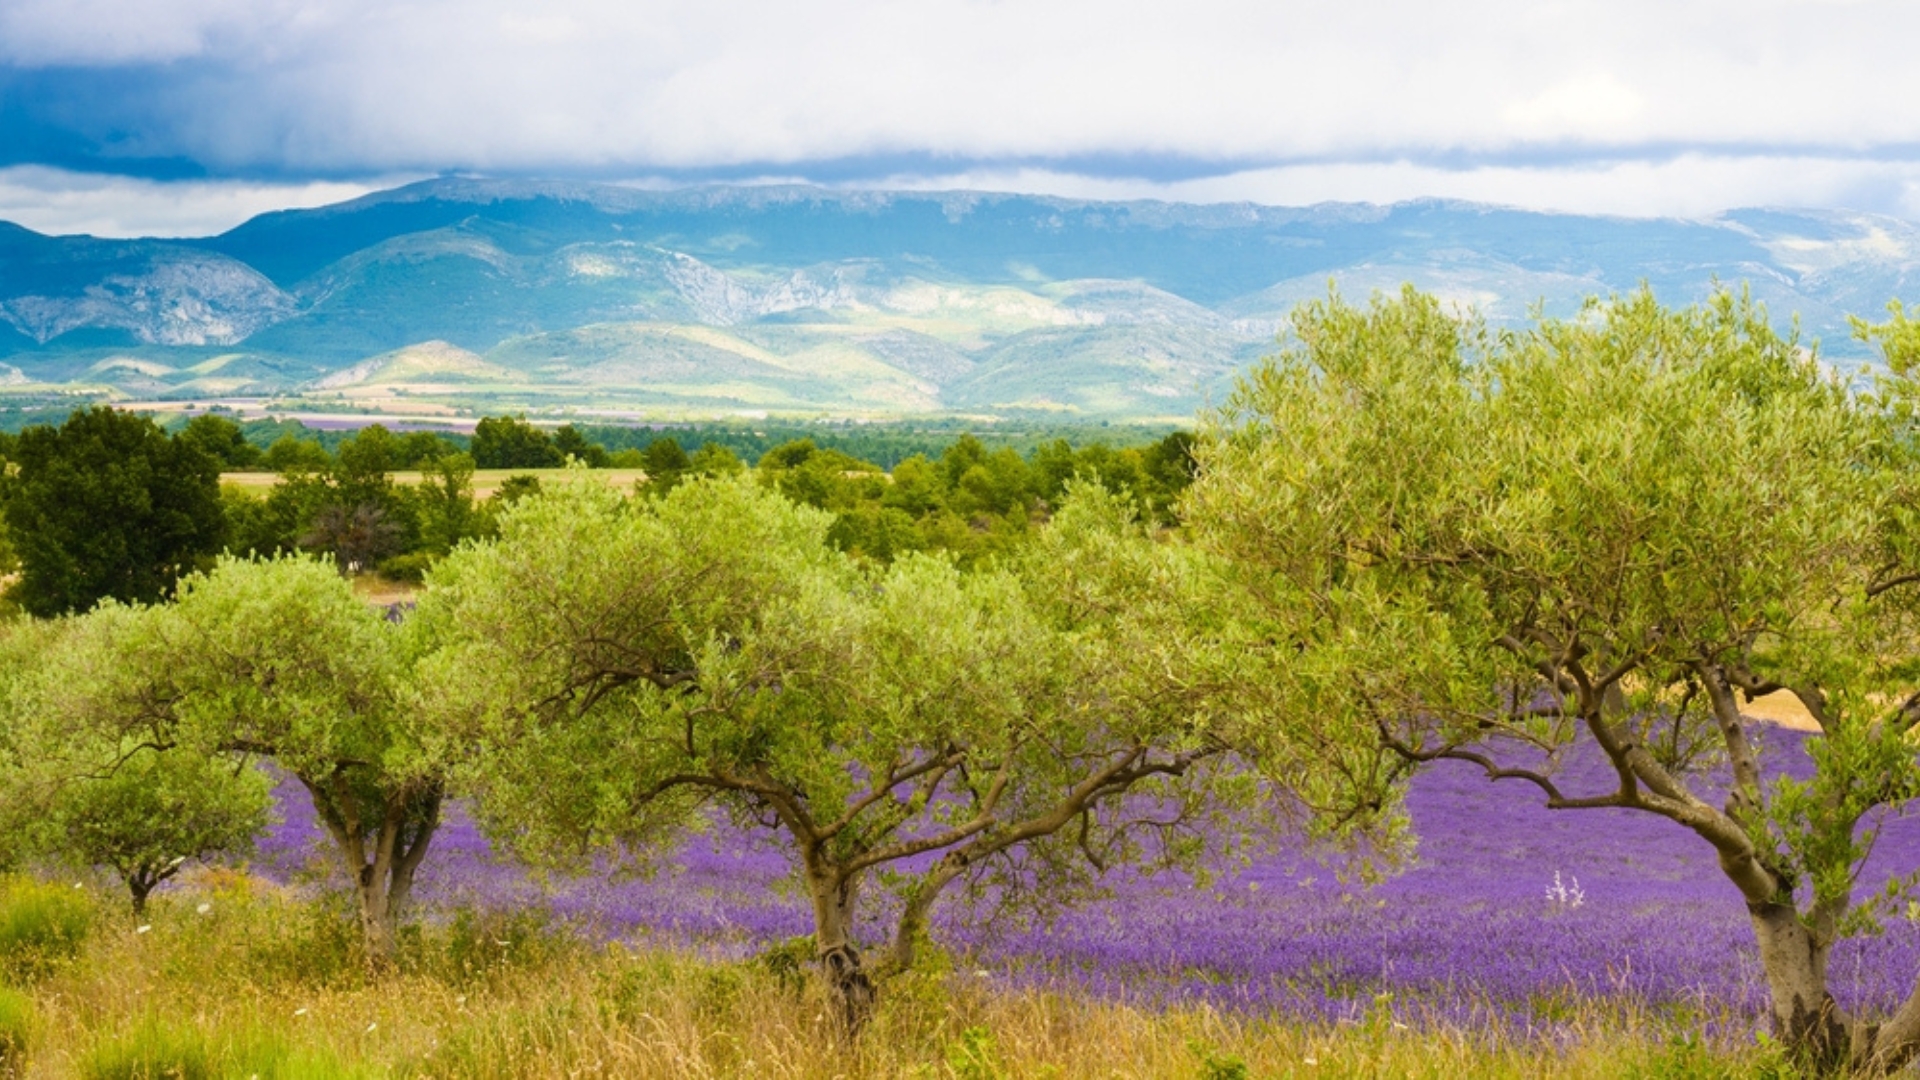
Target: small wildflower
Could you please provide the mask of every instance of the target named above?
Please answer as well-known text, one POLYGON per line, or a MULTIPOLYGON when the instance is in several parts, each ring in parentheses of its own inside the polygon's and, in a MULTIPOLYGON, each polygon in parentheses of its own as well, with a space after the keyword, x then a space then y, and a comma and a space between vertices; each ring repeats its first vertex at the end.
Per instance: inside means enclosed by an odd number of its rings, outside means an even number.
POLYGON ((1546 887, 1546 896, 1550 904, 1560 908, 1569 910, 1581 907, 1584 902, 1584 893, 1576 877, 1570 877, 1570 884, 1563 883, 1561 872, 1556 870, 1552 884, 1546 887))
POLYGON ((204 915, 211 914, 212 906, 210 902, 203 902, 197 906, 196 910, 197 914, 204 915))

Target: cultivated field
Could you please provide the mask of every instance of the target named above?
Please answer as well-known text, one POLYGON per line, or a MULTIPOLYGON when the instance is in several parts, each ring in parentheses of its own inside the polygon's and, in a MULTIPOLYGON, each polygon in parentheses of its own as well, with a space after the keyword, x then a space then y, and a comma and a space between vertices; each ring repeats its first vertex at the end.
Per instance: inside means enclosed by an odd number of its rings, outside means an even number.
MULTIPOLYGON (((1606 825, 1493 797, 1474 769, 1442 766, 1416 781, 1410 804, 1423 845, 1408 871, 1370 889, 1289 844, 1198 887, 1186 877, 1120 877, 1107 897, 1049 920, 1009 920, 955 904, 936 923, 943 959, 885 991, 877 1020, 851 1051, 837 1043, 822 1002, 780 957, 810 921, 783 857, 759 836, 722 826, 664 858, 650 879, 546 878, 497 857, 468 817, 456 809, 421 874, 424 920, 395 975, 366 976, 309 803, 291 781, 280 788, 281 820, 246 867, 210 871, 162 892, 145 921, 124 915, 113 892, 85 890, 100 919, 79 959, 32 986, 33 1076, 141 1074, 107 1067, 150 1043, 209 1060, 209 1075, 581 1076, 1749 1076, 1778 1067, 1764 1041, 1765 988, 1745 919, 1702 844, 1663 821, 1613 810, 1606 825)), ((1850 942, 1835 956, 1836 991, 1848 1006, 1890 1007, 1920 958, 1920 925, 1897 919, 1884 938, 1850 942)), ((1888 826, 1872 867, 1908 864, 1920 853, 1920 820, 1888 826)), ((1769 761, 1795 772, 1805 766, 1799 736, 1783 732, 1768 740, 1769 761)), ((1597 760, 1568 768, 1569 787, 1603 782, 1597 760)))
MULTIPOLYGON (((476 470, 472 476, 473 497, 483 500, 495 493, 509 477, 532 476, 543 484, 555 483, 568 475, 568 469, 494 469, 476 470)), ((282 475, 272 472, 229 472, 221 474, 221 483, 256 493, 265 493, 279 483, 282 475)), ((645 473, 638 469, 609 468, 590 471, 589 475, 610 485, 628 488, 645 479, 645 473)), ((414 485, 421 482, 423 475, 420 471, 400 471, 390 474, 395 484, 414 485)))

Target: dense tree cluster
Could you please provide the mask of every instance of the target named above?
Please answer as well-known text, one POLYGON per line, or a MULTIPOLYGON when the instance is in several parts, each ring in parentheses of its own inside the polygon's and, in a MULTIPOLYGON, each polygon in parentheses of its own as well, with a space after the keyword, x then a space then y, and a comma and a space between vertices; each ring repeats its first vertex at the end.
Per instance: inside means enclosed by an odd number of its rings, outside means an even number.
MULTIPOLYGON (((1870 932, 1915 878, 1861 879, 1878 828, 1920 796, 1920 327, 1902 310, 1858 330, 1887 356, 1887 374, 1871 390, 1845 385, 1741 296, 1674 312, 1641 293, 1498 336, 1411 290, 1358 308, 1334 297, 1295 312, 1293 346, 1255 369, 1199 433, 1123 450, 1042 442, 1025 455, 969 438, 880 467, 804 438, 769 447, 753 467, 712 442, 691 453, 664 436, 635 451, 647 480, 623 492, 581 469, 474 504, 475 456, 557 454, 562 440, 516 419, 488 421, 473 450, 434 453, 418 486, 393 484, 413 440, 372 427, 286 472, 272 494, 230 515, 252 558, 170 554, 139 580, 180 583, 107 599, 81 616, 0 623, 0 859, 47 851, 119 871, 136 903, 181 862, 242 842, 259 825, 261 760, 305 786, 356 896, 369 957, 385 958, 447 797, 468 797, 491 834, 531 859, 580 865, 644 864, 717 811, 782 845, 813 913, 812 947, 844 1028, 858 1031, 886 979, 914 964, 941 898, 966 889, 1043 906, 1077 897, 1114 865, 1197 865, 1244 829, 1282 818, 1390 858, 1406 835, 1406 780, 1431 761, 1471 762, 1508 794, 1572 813, 1600 808, 1656 815, 1697 836, 1750 914, 1778 1038, 1808 1070, 1896 1071, 1920 1056, 1920 991, 1884 1018, 1852 1016, 1830 993, 1826 959, 1841 936, 1870 932), (401 550, 440 558, 411 616, 393 620, 357 600, 338 569, 375 564, 401 550), (1774 768, 1745 704, 1789 693, 1818 724, 1803 769, 1774 768), (1611 763, 1610 791, 1573 790, 1557 766, 1575 752, 1611 763), (885 941, 858 941, 859 917, 885 911, 885 941)), ((168 438, 143 422, 76 413, 77 455, 127 448, 98 498, 127 507, 160 460, 206 466, 246 452, 212 422, 168 438)), ((6 521, 34 526, 37 492, 68 433, 48 430, 7 448, 6 521)), ((25 568, 43 549, 16 528, 25 568)))
POLYGON ((146 418, 103 407, 79 411, 59 428, 31 428, 10 442, 0 489, 9 548, 20 569, 7 593, 31 614, 46 616, 85 608, 104 598, 147 602, 165 595, 178 577, 218 551, 226 537, 218 486, 219 463, 191 440, 166 435, 146 418))
POLYGON ((950 551, 967 563, 1014 551, 1027 541, 1033 525, 1045 520, 1075 477, 1092 479, 1134 500, 1149 518, 1170 519, 1175 499, 1192 479, 1191 437, 1178 432, 1145 447, 1115 450, 1099 442, 1076 451, 1064 439, 1043 444, 1025 459, 1008 447, 989 452, 979 439, 963 435, 935 459, 918 454, 899 462, 888 476, 873 465, 802 440, 775 447, 759 460, 759 478, 794 501, 834 513, 828 539, 841 550, 884 563, 912 551, 950 551))

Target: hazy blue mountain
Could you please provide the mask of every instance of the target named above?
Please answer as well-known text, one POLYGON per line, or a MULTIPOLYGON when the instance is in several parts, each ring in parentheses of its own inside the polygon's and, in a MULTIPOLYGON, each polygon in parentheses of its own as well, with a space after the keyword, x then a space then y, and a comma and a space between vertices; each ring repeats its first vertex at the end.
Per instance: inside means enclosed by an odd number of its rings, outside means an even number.
POLYGON ((1792 317, 1838 366, 1858 365, 1868 353, 1847 336, 1848 313, 1877 317, 1890 298, 1920 299, 1920 228, 1894 219, 1844 213, 1742 210, 1709 221, 1635 220, 1543 214, 1444 201, 1298 208, 1095 202, 975 193, 848 193, 801 187, 715 187, 660 192, 576 183, 440 179, 324 208, 264 214, 219 237, 169 241, 50 237, 0 224, 0 398, 80 392, 120 398, 270 398, 316 407, 400 411, 524 408, 611 414, 778 412, 849 414, 1046 412, 1067 416, 1181 417, 1223 396, 1237 371, 1271 348, 1296 303, 1325 295, 1330 279, 1355 298, 1409 281, 1500 322, 1520 322, 1534 305, 1566 315, 1586 296, 1648 284, 1669 303, 1699 300, 1718 282, 1748 285, 1784 326, 1792 317))

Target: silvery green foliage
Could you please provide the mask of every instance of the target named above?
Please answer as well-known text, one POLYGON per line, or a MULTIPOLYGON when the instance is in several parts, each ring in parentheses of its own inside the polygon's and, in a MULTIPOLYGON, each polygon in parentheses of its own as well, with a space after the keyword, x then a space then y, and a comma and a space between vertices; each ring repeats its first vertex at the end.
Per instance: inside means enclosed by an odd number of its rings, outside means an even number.
MULTIPOLYGON (((297 778, 309 793, 358 898, 371 957, 378 959, 391 950, 393 930, 436 825, 444 786, 442 772, 412 728, 407 686, 412 630, 394 625, 362 601, 330 566, 312 559, 226 560, 210 572, 183 578, 172 603, 149 606, 104 604, 49 631, 54 638, 30 697, 18 706, 34 732, 35 773, 44 778, 109 777, 124 769, 149 770, 156 785, 192 760, 265 759, 297 778)), ((140 798, 159 797, 156 789, 137 792, 140 798)))
POLYGON ((1392 807, 1409 769, 1448 757, 1480 764, 1510 793, 1561 808, 1622 807, 1666 817, 1705 840, 1752 910, 1784 1038, 1817 1060, 1902 1061, 1920 1047, 1920 999, 1900 1008, 1878 1036, 1841 1014, 1825 990, 1825 959, 1836 937, 1855 925, 1854 878, 1871 842, 1874 809, 1907 803, 1920 789, 1912 736, 1911 601, 1900 511, 1912 473, 1907 447, 1872 401, 1853 394, 1744 299, 1723 293, 1705 307, 1670 312, 1644 293, 1590 305, 1579 318, 1494 337, 1413 291, 1357 309, 1334 297, 1297 313, 1298 345, 1254 371, 1208 430, 1187 512, 1201 543, 1230 563, 1273 649, 1273 677, 1261 684, 1273 704, 1239 735, 1329 813, 1363 818, 1392 807), (1809 780, 1765 776, 1742 699, 1779 688, 1795 693, 1823 727, 1809 780), (1589 741, 1617 766, 1613 791, 1567 791, 1554 778, 1559 754, 1589 741), (1731 768, 1732 790, 1723 800, 1696 780, 1701 768, 1721 761, 1731 768))
POLYGON ((689 481, 660 498, 627 502, 599 485, 576 483, 506 514, 497 543, 462 548, 439 567, 415 621, 442 647, 423 661, 428 697, 454 743, 472 749, 467 764, 485 817, 524 852, 547 859, 606 845, 643 862, 679 831, 700 827, 708 803, 784 837, 816 913, 816 944, 855 1027, 873 990, 849 935, 861 894, 878 886, 896 893, 901 913, 880 975, 908 965, 934 902, 952 882, 992 879, 1011 894, 1040 893, 1139 849, 1142 831, 1173 838, 1192 809, 1176 781, 1219 750, 1192 719, 1198 696, 1167 674, 1180 650, 1160 648, 1142 628, 1151 601, 1132 610, 1124 591, 1166 586, 1150 537, 1115 510, 1082 513, 1053 540, 1056 555, 1096 542, 1128 557, 961 573, 945 559, 910 554, 881 569, 843 557, 825 542, 829 518, 741 477, 689 481))
POLYGON ((54 813, 63 857, 85 864, 110 868, 127 887, 136 913, 144 911, 151 890, 196 861, 243 855, 268 823, 271 787, 264 773, 237 755, 202 755, 187 751, 162 752, 148 747, 114 753, 117 761, 102 761, 102 772, 69 780, 60 793, 54 813))
POLYGON ((128 887, 136 911, 144 908, 148 893, 191 861, 241 853, 266 826, 269 806, 268 783, 242 753, 177 746, 170 732, 148 724, 165 708, 172 691, 157 686, 138 660, 159 658, 149 648, 153 610, 108 602, 87 615, 40 623, 21 622, 10 629, 4 702, 12 778, 2 801, 19 820, 19 846, 45 857, 112 869, 128 887))

